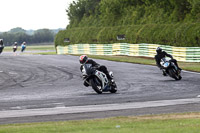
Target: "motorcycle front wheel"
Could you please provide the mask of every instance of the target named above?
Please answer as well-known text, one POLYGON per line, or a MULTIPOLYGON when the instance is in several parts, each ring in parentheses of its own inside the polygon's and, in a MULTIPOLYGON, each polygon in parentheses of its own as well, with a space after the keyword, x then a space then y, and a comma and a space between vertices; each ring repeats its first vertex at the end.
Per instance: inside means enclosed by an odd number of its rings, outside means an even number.
POLYGON ((90 79, 90 82, 93 89, 96 93, 101 94, 102 94, 102 90, 101 81, 100 83, 99 79, 95 78, 91 78, 93 79, 90 79))
POLYGON ((182 77, 178 74, 177 74, 176 70, 172 68, 173 69, 170 69, 168 70, 171 77, 175 79, 176 80, 181 80, 182 77))

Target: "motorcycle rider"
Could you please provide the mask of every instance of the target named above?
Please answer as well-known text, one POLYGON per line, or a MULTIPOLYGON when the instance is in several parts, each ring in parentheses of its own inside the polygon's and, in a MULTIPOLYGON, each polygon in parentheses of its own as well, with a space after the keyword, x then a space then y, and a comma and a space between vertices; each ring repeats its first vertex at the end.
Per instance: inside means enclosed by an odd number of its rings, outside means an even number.
POLYGON ((174 62, 174 63, 180 71, 183 69, 179 68, 177 61, 178 60, 173 59, 173 56, 169 54, 162 50, 163 49, 159 47, 158 46, 156 50, 157 54, 155 56, 156 63, 159 68, 163 71, 163 75, 166 76, 166 74, 161 65, 160 62, 162 58, 166 57, 166 56, 171 58, 171 60, 169 61, 173 62, 174 62))
POLYGON ((14 42, 13 49, 14 54, 16 52, 18 47, 18 43, 16 42, 14 42))
POLYGON ((23 42, 21 45, 21 52, 23 52, 26 48, 26 42, 23 42))
MULTIPOLYGON (((110 76, 108 71, 106 67, 107 66, 101 65, 97 63, 93 60, 92 59, 88 59, 88 56, 86 55, 81 55, 79 58, 79 60, 81 65, 80 69, 82 73, 83 67, 83 65, 86 64, 91 64, 92 66, 93 67, 102 72, 106 74, 107 77, 110 82, 110 83, 114 83, 114 81, 112 77, 110 76)), ((85 86, 89 86, 88 85, 84 83, 85 86)))
POLYGON ((4 48, 3 39, 0 39, 0 54, 1 54, 4 48))

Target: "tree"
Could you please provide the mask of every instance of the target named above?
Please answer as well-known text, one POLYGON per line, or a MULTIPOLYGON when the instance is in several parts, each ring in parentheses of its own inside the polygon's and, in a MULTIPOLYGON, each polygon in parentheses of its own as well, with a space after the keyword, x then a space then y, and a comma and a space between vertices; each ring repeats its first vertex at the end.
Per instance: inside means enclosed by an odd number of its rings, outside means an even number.
POLYGON ((55 34, 54 36, 54 34, 51 30, 47 29, 42 29, 35 31, 33 37, 33 41, 37 43, 48 42, 53 42, 55 34))
POLYGON ((20 28, 15 28, 13 29, 12 29, 8 32, 6 32, 0 33, 0 38, 4 39, 4 44, 7 45, 11 45, 15 42, 18 42, 19 44, 25 41, 26 42, 30 44, 35 43, 36 43, 53 42, 54 40, 55 34, 52 30, 46 29, 42 29, 35 31, 33 35, 28 35, 25 30, 25 33, 24 30, 20 28))
POLYGON ((20 33, 18 32, 24 33, 27 31, 23 29, 20 27, 16 27, 18 28, 14 28, 9 31, 9 33, 20 33))
POLYGON ((80 23, 81 19, 85 16, 88 17, 92 15, 100 13, 99 12, 99 4, 101 0, 78 0, 77 2, 73 1, 70 5, 68 9, 69 10, 66 10, 68 16, 71 24, 76 24, 80 23))

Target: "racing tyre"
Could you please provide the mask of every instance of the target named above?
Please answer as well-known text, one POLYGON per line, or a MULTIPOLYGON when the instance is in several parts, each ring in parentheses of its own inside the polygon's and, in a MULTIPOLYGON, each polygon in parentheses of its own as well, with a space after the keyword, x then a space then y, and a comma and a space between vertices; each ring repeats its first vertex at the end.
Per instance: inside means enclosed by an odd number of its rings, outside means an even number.
POLYGON ((111 92, 112 93, 116 93, 117 91, 117 86, 115 82, 111 87, 110 93, 111 92))
POLYGON ((90 82, 93 89, 96 93, 101 94, 102 94, 102 89, 101 82, 97 79, 99 78, 94 78, 89 80, 91 81, 90 82))
POLYGON ((179 76, 176 72, 176 70, 172 68, 173 69, 170 69, 168 70, 171 77, 175 79, 176 80, 180 80, 179 77, 179 76))

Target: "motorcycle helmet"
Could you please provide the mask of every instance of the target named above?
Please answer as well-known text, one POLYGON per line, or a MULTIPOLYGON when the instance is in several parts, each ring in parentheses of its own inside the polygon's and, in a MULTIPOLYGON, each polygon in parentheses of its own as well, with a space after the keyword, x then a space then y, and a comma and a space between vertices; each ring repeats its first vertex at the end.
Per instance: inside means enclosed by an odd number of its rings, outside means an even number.
POLYGON ((161 53, 162 52, 162 48, 158 47, 157 47, 156 51, 157 53, 161 53))
POLYGON ((85 64, 88 60, 88 57, 85 55, 81 55, 79 59, 79 60, 81 64, 85 64))

